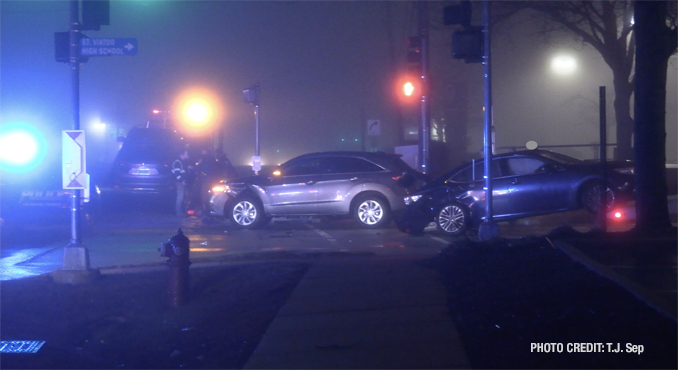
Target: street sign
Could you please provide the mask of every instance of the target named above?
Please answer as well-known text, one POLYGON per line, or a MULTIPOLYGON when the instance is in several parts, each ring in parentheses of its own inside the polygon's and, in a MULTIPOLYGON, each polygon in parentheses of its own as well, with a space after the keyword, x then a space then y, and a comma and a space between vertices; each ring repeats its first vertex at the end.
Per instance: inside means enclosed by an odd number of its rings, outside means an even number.
POLYGON ((85 153, 85 134, 84 130, 62 130, 62 179, 63 189, 85 189, 87 184, 85 153))
POLYGON ((367 134, 373 136, 379 136, 380 134, 380 120, 368 120, 367 123, 367 134))
POLYGON ((85 57, 98 56, 128 56, 137 55, 137 38, 91 38, 85 37, 80 39, 81 51, 81 56, 85 57))

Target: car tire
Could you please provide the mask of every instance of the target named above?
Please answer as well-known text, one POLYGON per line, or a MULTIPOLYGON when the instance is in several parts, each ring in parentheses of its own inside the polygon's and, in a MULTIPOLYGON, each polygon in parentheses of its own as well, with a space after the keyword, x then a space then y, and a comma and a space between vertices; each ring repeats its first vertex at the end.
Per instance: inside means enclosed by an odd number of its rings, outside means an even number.
POLYGON ((453 202, 444 205, 437 213, 435 222, 438 229, 448 235, 455 236, 464 235, 469 228, 471 223, 469 208, 459 203, 453 202))
POLYGON ((258 199, 252 196, 247 196, 233 200, 235 201, 227 207, 227 214, 232 223, 238 228, 247 229, 255 229, 264 226, 270 219, 264 214, 263 207, 258 199))
MULTIPOLYGON (((596 214, 599 212, 600 204, 600 199, 602 187, 599 183, 589 183, 583 187, 580 193, 580 202, 583 208, 585 208, 588 212, 592 214, 596 214)), ((608 186, 607 189, 607 210, 611 209, 615 202, 615 195, 613 190, 608 186)))
POLYGON ((382 197, 378 195, 370 195, 361 195, 355 200, 353 209, 352 210, 353 216, 360 226, 367 228, 378 228, 383 226, 389 222, 390 218, 390 207, 387 201, 382 197))

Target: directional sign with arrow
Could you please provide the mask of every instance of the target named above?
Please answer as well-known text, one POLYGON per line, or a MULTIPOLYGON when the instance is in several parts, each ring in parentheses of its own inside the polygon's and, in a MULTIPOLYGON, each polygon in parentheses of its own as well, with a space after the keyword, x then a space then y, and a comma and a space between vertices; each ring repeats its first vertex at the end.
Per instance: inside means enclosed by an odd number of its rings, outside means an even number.
POLYGON ((368 120, 367 123, 367 134, 370 135, 375 136, 379 136, 380 134, 380 120, 376 120, 372 119, 374 120, 368 120))
POLYGON ((81 49, 81 56, 85 57, 96 56, 128 56, 137 55, 137 38, 93 38, 85 37, 80 39, 81 49))

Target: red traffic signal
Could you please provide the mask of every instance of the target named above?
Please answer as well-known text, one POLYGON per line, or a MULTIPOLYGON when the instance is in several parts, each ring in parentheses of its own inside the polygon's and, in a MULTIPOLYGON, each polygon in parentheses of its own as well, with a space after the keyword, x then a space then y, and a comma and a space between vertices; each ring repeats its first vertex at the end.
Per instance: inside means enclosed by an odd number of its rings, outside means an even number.
POLYGON ((409 103, 419 101, 422 95, 421 88, 421 78, 414 76, 404 76, 398 80, 396 87, 399 100, 404 103, 409 103))

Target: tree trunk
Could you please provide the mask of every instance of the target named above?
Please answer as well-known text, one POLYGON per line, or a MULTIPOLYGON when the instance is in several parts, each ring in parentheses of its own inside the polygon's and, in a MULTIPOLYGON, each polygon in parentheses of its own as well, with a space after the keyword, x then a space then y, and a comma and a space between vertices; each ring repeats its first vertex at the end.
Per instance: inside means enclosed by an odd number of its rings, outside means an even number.
POLYGON ((617 160, 632 160, 634 155, 632 143, 633 139, 634 121, 630 114, 631 110, 631 97, 633 93, 634 87, 628 80, 628 74, 621 70, 617 72, 613 67, 614 78, 613 82, 615 94, 614 104, 614 108, 616 120, 616 141, 617 145, 614 157, 617 160))
POLYGON ((671 36, 665 22, 667 2, 636 1, 634 7, 636 47, 634 126, 634 146, 636 201, 636 230, 643 233, 654 233, 663 231, 672 227, 667 204, 666 157, 665 143, 666 139, 665 126, 666 83, 668 59, 675 48, 675 40, 671 46, 671 36))

